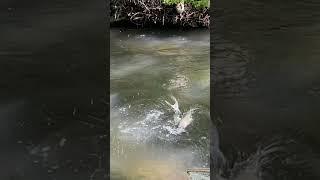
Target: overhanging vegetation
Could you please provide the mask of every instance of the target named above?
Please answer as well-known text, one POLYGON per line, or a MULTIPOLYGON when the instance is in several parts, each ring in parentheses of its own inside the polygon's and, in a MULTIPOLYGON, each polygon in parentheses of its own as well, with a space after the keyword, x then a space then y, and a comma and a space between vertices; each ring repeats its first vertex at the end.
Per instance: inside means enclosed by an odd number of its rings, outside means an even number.
POLYGON ((152 26, 170 26, 193 27, 208 27, 210 19, 209 12, 209 0, 111 0, 111 25, 119 25, 124 26, 131 25, 135 25, 139 27, 152 26))

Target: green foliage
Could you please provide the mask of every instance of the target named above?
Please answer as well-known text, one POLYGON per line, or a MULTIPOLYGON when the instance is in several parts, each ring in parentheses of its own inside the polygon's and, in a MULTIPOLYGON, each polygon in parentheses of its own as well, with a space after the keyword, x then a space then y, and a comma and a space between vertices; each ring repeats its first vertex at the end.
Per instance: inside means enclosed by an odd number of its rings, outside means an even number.
POLYGON ((171 5, 181 3, 179 2, 184 2, 186 4, 190 4, 194 6, 196 8, 205 8, 209 6, 209 0, 163 0, 164 4, 166 4, 171 5))

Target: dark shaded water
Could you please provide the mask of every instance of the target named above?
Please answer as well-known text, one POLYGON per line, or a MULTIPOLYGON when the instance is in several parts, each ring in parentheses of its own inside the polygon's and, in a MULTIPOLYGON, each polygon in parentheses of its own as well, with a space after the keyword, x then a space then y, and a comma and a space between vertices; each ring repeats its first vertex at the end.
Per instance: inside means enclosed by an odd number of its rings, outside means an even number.
POLYGON ((105 83, 104 54, 105 50, 104 29, 104 2, 93 1, 74 1, 70 2, 54 0, 48 2, 36 1, 23 2, 18 1, 2 1, 0 8, 0 73, 0 170, 0 179, 84 179, 88 179, 96 169, 95 179, 103 179, 106 173, 105 163, 106 143, 106 130, 104 118, 105 105, 101 105, 100 100, 104 97, 105 83), (104 162, 99 166, 99 159, 104 162))
MULTIPOLYGON (((320 55, 319 51, 320 26, 319 22, 320 16, 320 3, 316 1, 273 1, 247 0, 235 1, 216 1, 215 21, 212 39, 215 47, 211 51, 212 55, 211 64, 212 80, 216 83, 211 87, 215 90, 213 110, 221 117, 223 123, 221 127, 222 145, 226 151, 233 146, 238 150, 251 153, 256 151, 255 143, 263 141, 261 137, 269 139, 276 137, 282 137, 294 130, 303 134, 294 148, 303 147, 306 153, 310 149, 316 154, 320 153, 319 117, 320 93, 319 89, 320 81, 320 55)), ((313 160, 317 158, 302 155, 302 159, 311 163, 316 170, 320 168, 313 160)), ((286 179, 294 179, 292 170, 286 179)), ((317 171, 310 168, 313 174, 317 171)), ((295 178, 304 179, 304 176, 295 178)), ((294 138, 289 134, 289 138, 294 138)))

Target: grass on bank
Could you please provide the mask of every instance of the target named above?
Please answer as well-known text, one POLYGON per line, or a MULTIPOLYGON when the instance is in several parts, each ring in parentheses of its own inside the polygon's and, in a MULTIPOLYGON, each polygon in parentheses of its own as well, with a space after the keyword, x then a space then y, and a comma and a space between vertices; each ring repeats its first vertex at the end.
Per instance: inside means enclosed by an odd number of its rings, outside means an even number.
POLYGON ((173 5, 181 3, 190 4, 196 8, 200 9, 203 8, 209 8, 210 4, 210 0, 163 0, 163 3, 169 5, 173 5))

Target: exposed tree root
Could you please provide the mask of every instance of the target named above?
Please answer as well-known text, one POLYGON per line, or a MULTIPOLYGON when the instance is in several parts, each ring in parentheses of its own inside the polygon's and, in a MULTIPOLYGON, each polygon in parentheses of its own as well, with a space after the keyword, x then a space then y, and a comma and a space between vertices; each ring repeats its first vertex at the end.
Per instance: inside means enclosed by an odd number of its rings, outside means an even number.
POLYGON ((198 9, 195 8, 190 5, 186 4, 183 5, 184 7, 183 11, 179 10, 179 13, 175 5, 167 5, 163 4, 161 0, 111 0, 111 21, 112 25, 118 24, 127 25, 136 25, 141 27, 148 26, 171 26, 194 27, 209 27, 210 17, 208 8, 198 9))

